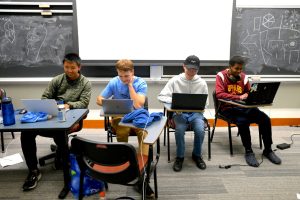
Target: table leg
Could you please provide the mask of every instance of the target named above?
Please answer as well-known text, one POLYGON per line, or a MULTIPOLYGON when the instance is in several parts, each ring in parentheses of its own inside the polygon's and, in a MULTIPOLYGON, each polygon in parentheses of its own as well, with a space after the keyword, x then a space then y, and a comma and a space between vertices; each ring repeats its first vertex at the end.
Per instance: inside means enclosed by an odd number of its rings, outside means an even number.
POLYGON ((63 188, 58 196, 59 199, 63 199, 68 195, 69 191, 70 176, 69 171, 70 167, 69 166, 69 154, 68 137, 68 131, 66 131, 65 134, 64 140, 64 145, 62 149, 63 168, 64 183, 64 187, 63 188))

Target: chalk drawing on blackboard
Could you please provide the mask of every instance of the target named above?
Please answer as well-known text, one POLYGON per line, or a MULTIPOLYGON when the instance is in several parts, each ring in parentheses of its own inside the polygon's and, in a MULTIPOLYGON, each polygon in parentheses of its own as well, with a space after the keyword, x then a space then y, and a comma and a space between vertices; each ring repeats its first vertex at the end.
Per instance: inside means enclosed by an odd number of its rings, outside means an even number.
POLYGON ((254 31, 259 31, 260 29, 261 22, 261 18, 259 17, 255 17, 254 20, 254 31))
POLYGON ((6 16, 2 15, 0 18, 0 68, 13 68, 18 66, 23 67, 63 67, 61 62, 65 54, 73 51, 73 16, 52 16, 46 18, 42 16, 32 16, 10 15, 6 16))
POLYGON ((47 30, 44 25, 44 24, 40 25, 36 26, 38 27, 33 27, 27 34, 26 40, 27 42, 26 50, 27 49, 26 53, 29 60, 36 62, 38 61, 40 51, 47 37, 47 30))
POLYGON ((4 23, 5 37, 10 43, 13 43, 15 39, 15 33, 14 24, 10 21, 12 20, 8 20, 8 21, 4 23))
POLYGON ((242 8, 236 8, 236 18, 242 18, 242 8))
POLYGON ((235 26, 236 41, 233 41, 234 49, 232 53, 242 55, 249 58, 249 62, 246 66, 246 71, 254 74, 258 74, 266 68, 275 71, 287 71, 292 74, 296 73, 300 73, 300 9, 243 9, 239 8, 235 18, 236 23, 235 26))

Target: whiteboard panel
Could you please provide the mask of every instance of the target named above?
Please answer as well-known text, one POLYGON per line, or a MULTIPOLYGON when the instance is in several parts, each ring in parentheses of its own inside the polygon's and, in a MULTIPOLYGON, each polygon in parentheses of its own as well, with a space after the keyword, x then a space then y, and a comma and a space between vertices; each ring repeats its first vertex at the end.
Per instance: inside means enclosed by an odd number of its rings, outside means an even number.
POLYGON ((77 0, 78 35, 79 39, 79 50, 81 58, 85 60, 117 60, 122 58, 126 58, 134 60, 181 60, 192 54, 199 56, 201 60, 228 60, 230 55, 230 41, 232 10, 232 0, 128 0, 77 0))

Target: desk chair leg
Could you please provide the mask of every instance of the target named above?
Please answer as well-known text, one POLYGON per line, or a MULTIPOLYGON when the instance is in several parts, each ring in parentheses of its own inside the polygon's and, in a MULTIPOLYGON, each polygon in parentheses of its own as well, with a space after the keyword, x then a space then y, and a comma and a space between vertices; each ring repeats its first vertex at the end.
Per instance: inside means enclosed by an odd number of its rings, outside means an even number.
POLYGON ((165 125, 164 130, 164 146, 166 146, 166 129, 167 129, 165 125))
POLYGON ((107 137, 107 142, 110 142, 110 136, 108 132, 107 137))
POLYGON ((14 132, 11 132, 13 140, 14 138, 15 140, 15 137, 14 132))
MULTIPOLYGON (((165 126, 164 129, 164 146, 166 146, 166 132, 167 126, 165 126)), ((166 113, 166 108, 164 108, 163 115, 164 116, 166 116, 167 118, 166 113)))
POLYGON ((231 156, 233 156, 233 152, 232 141, 231 128, 230 123, 228 123, 228 128, 229 138, 230 152, 231 156))
POLYGON ((4 143, 3 132, 1 132, 1 144, 2 152, 3 154, 5 150, 4 147, 4 143))
POLYGON ((210 134, 211 136, 210 132, 210 128, 208 128, 208 159, 210 162, 211 158, 211 145, 210 134))
POLYGON ((259 139, 260 149, 262 149, 262 136, 260 132, 259 134, 259 139))
POLYGON ((109 130, 111 129, 107 130, 107 142, 113 142, 113 135, 111 130, 109 130))
POLYGON ((157 174, 156 167, 153 172, 154 180, 154 187, 155 191, 154 189, 155 193, 155 199, 159 198, 158 197, 158 193, 157 180, 157 174))
POLYGON ((213 128, 210 140, 211 143, 213 140, 215 130, 217 121, 217 118, 215 117, 213 128))
POLYGON ((169 133, 169 129, 167 129, 167 146, 168 160, 169 164, 170 162, 170 140, 169 133))

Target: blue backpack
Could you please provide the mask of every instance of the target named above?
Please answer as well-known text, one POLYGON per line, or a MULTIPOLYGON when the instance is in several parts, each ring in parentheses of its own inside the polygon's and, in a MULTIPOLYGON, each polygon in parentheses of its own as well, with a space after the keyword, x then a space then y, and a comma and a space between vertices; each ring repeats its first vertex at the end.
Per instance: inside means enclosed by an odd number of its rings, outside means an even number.
MULTIPOLYGON (((70 190, 75 197, 76 198, 80 197, 79 196, 79 192, 80 176, 81 171, 77 162, 76 157, 74 154, 70 154, 70 173, 71 179, 70 186, 70 190)), ((86 175, 84 176, 83 185, 83 193, 86 197, 87 196, 103 191, 101 190, 104 190, 104 182, 92 178, 86 175)))

